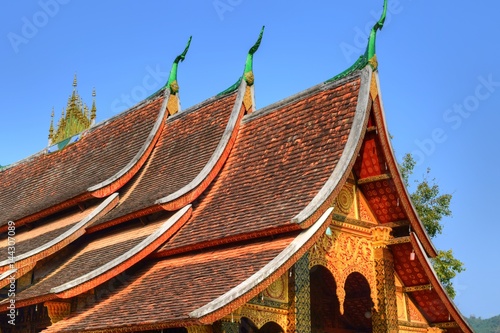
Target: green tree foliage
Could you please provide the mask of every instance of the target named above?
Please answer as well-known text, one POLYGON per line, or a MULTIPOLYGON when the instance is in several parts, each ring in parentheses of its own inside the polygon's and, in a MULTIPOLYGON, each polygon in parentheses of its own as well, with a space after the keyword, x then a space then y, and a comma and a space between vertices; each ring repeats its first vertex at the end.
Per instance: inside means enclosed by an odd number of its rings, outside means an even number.
POLYGON ((487 319, 483 319, 479 317, 476 317, 472 315, 471 317, 467 318, 467 320, 470 324, 476 333, 500 333, 500 315, 487 319))
MULTIPOLYGON (((442 217, 451 216, 450 204, 452 198, 452 194, 441 194, 438 184, 435 183, 435 179, 429 179, 430 169, 428 169, 422 180, 415 180, 415 189, 409 193, 418 215, 430 237, 433 238, 442 233, 443 227, 441 223, 442 217)), ((456 295, 452 280, 457 274, 465 270, 463 263, 453 256, 452 250, 444 251, 439 249, 437 257, 432 259, 433 266, 440 280, 450 297, 454 298, 456 295)), ((406 186, 410 190, 410 179, 413 173, 416 162, 411 154, 406 154, 400 166, 401 173, 406 186)))

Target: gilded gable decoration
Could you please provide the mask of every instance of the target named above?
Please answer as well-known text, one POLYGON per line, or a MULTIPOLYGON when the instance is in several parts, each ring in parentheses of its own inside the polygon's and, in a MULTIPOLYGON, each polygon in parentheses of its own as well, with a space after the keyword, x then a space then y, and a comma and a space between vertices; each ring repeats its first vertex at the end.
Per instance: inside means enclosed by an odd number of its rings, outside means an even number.
POLYGON ((87 105, 84 103, 77 90, 77 77, 75 73, 73 84, 73 91, 68 100, 66 108, 63 108, 61 115, 57 123, 56 129, 54 126, 54 109, 52 110, 51 117, 51 122, 49 130, 49 146, 56 143, 60 143, 90 128, 94 124, 97 112, 96 107, 95 98, 96 94, 94 89, 92 93, 93 101, 90 110, 87 105))

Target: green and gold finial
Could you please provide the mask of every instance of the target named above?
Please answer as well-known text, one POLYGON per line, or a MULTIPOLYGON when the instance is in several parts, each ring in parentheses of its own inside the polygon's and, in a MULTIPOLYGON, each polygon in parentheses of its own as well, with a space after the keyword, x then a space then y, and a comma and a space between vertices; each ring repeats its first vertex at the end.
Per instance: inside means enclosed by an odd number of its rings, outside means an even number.
POLYGON ((371 30, 370 34, 367 48, 365 56, 366 56, 367 60, 374 70, 377 68, 376 52, 376 35, 377 31, 382 29, 387 15, 387 10, 388 0, 384 0, 384 5, 381 17, 375 24, 371 30))
POLYGON ((260 33, 258 38, 254 45, 250 48, 247 56, 243 76, 238 79, 238 81, 225 90, 216 95, 221 96, 232 92, 238 89, 243 79, 244 79, 248 86, 252 87, 254 82, 253 67, 253 56, 260 46, 264 31, 265 26, 263 26, 260 33))
POLYGON ((384 4, 382 13, 380 19, 375 24, 371 30, 366 50, 364 54, 360 56, 354 64, 344 71, 338 74, 325 82, 332 82, 338 80, 347 76, 351 74, 357 70, 361 70, 369 63, 373 70, 375 70, 378 68, 378 64, 375 50, 376 44, 376 35, 377 31, 382 29, 386 18, 387 10, 388 0, 384 0, 384 4))
POLYGON ((261 43, 265 27, 266 26, 263 26, 256 42, 250 49, 248 53, 246 61, 244 74, 244 78, 248 85, 252 86, 254 82, 253 67, 253 56, 254 54, 258 49, 261 43))
POLYGON ((190 46, 191 40, 192 40, 192 36, 190 36, 187 45, 182 53, 178 56, 175 59, 170 72, 169 79, 166 85, 170 90, 170 92, 174 95, 178 93, 179 89, 179 87, 177 81, 177 77, 178 63, 184 61, 184 60, 190 46))

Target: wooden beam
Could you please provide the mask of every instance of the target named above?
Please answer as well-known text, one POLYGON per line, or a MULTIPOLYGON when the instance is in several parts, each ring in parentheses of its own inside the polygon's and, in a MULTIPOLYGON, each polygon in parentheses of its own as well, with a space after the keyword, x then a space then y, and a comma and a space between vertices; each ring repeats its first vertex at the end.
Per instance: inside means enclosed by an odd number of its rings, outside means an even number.
POLYGON ((409 293, 413 292, 422 291, 432 290, 432 285, 430 284, 424 284, 426 285, 421 285, 409 287, 403 287, 403 292, 409 293))
POLYGON ((399 220, 401 221, 396 221, 388 223, 384 223, 383 225, 391 228, 395 228, 403 226, 408 226, 410 225, 410 221, 408 220, 399 220))
POLYGON ((393 177, 389 174, 380 174, 382 175, 373 176, 360 179, 357 181, 358 185, 361 185, 378 181, 390 179, 393 177))
POLYGON ((389 245, 394 245, 399 244, 410 243, 411 241, 409 236, 405 236, 403 237, 391 238, 393 239, 389 240, 389 245))

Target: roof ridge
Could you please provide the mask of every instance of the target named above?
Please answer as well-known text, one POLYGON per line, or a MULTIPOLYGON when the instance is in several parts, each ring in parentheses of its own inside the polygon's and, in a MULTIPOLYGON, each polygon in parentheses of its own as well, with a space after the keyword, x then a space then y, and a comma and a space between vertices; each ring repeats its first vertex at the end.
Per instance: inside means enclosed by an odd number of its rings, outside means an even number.
MULTIPOLYGON (((148 99, 146 99, 127 109, 109 118, 96 123, 86 130, 83 131, 77 135, 85 136, 97 129, 128 114, 145 105, 154 102, 158 98, 164 96, 160 93, 167 88, 164 87, 148 99)), ((12 163, 7 165, 2 165, 0 168, 0 173, 10 169, 14 167, 31 161, 40 155, 44 155, 48 154, 48 148, 51 147, 46 147, 30 155, 12 163)))
POLYGON ((297 101, 308 97, 316 92, 332 88, 338 86, 340 86, 348 82, 361 75, 363 67, 359 70, 357 70, 351 73, 347 76, 335 81, 328 81, 322 82, 304 90, 285 98, 268 105, 262 108, 258 109, 250 114, 246 115, 243 119, 243 123, 249 122, 273 112, 280 108, 288 105, 293 103, 297 101))

